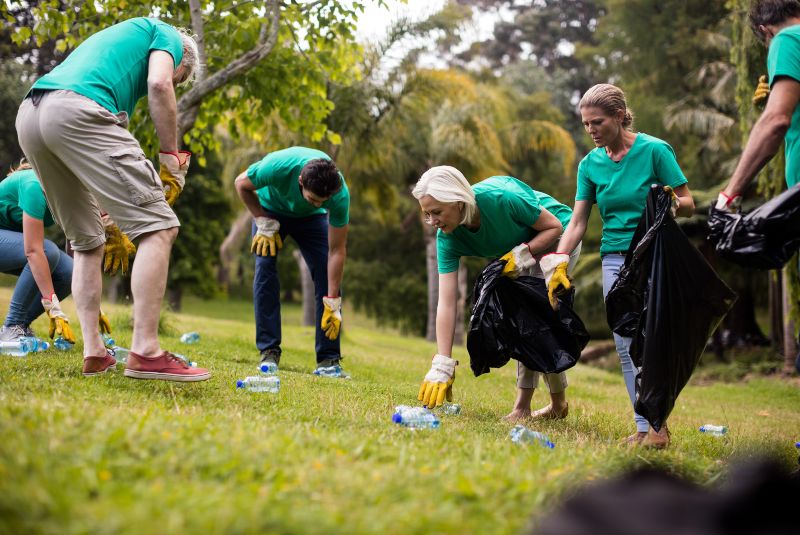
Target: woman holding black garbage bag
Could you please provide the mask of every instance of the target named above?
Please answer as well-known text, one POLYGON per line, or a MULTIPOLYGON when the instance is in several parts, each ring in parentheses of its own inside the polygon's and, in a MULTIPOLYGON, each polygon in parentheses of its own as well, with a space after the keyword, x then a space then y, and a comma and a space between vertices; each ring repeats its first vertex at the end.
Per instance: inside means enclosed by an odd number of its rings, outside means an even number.
MULTIPOLYGON (((566 273, 569 253, 584 236, 593 203, 597 203, 603 223, 601 246, 604 297, 608 294, 621 269, 643 210, 651 184, 660 184, 671 192, 673 201, 671 212, 673 216, 691 216, 694 211, 694 202, 673 150, 666 142, 643 133, 632 131, 633 116, 626 104, 624 93, 618 87, 608 84, 598 84, 589 89, 583 96, 579 104, 583 125, 597 147, 580 162, 578 169, 576 199, 572 217, 557 247, 558 252, 547 255, 542 260, 551 301, 553 296, 570 288, 571 284, 566 273)), ((623 444, 663 448, 669 444, 670 436, 666 424, 656 433, 641 415, 635 414, 636 432, 623 440, 623 444)), ((614 335, 626 385, 631 402, 635 402, 635 369, 629 353, 631 338, 614 335)))
MULTIPOLYGON (((450 401, 457 362, 451 358, 456 317, 457 295, 457 272, 461 256, 473 256, 506 260, 502 275, 514 278, 524 273, 543 278, 542 270, 538 265, 539 255, 552 250, 570 219, 571 209, 548 195, 534 190, 516 178, 505 176, 493 176, 471 186, 461 172, 451 166, 437 166, 425 172, 414 187, 413 194, 419 202, 427 223, 437 228, 437 253, 439 277, 439 287, 436 323, 437 353, 419 391, 419 400, 431 408, 442 404, 446 397, 450 401)), ((566 417, 568 408, 565 391, 567 385, 565 372, 543 375, 550 391, 551 404, 531 413, 531 402, 540 374, 518 362, 517 377, 517 398, 512 412, 506 416, 507 420, 514 421, 531 418, 557 419, 566 417)), ((577 260, 580 250, 578 246, 568 261, 570 268, 577 260)))

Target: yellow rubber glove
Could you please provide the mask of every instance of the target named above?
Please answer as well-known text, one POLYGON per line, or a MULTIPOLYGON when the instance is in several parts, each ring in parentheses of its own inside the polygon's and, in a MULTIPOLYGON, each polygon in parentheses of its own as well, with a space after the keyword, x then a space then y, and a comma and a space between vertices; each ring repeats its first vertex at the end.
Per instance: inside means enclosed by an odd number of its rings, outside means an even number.
POLYGON ((676 216, 677 211, 680 206, 680 201, 677 195, 674 191, 670 186, 664 186, 664 191, 670 194, 671 200, 670 209, 670 213, 674 220, 676 216))
POLYGON ((527 243, 522 243, 504 255, 500 260, 507 261, 501 273, 502 276, 506 276, 513 279, 517 278, 523 271, 530 268, 535 265, 536 261, 531 254, 527 243))
POLYGON ((322 297, 324 308, 321 320, 321 327, 328 339, 333 340, 338 338, 340 331, 342 318, 341 309, 341 297, 322 297))
POLYGON ((547 286, 549 302, 554 310, 559 308, 557 296, 561 295, 567 292, 572 288, 570 280, 567 273, 570 259, 569 255, 565 253, 550 253, 542 257, 540 261, 540 265, 545 276, 545 282, 547 286))
POLYGON ((758 83, 753 95, 752 99, 753 105, 764 105, 770 93, 770 87, 768 83, 766 75, 761 75, 759 78, 758 83))
POLYGON ((176 152, 159 152, 159 159, 160 166, 159 175, 164 187, 165 197, 170 207, 175 203, 185 184, 185 178, 188 171, 191 157, 190 151, 178 151, 176 152))
POLYGON ((420 387, 418 394, 418 399, 425 406, 432 409, 443 404, 445 399, 448 401, 453 401, 452 387, 455 377, 455 367, 459 362, 445 355, 437 354, 433 356, 431 368, 425 377, 420 387))
POLYGON ((255 220, 257 230, 252 240, 251 247, 251 252, 260 256, 276 256, 278 251, 282 248, 283 243, 279 232, 280 224, 277 220, 266 217, 256 217, 255 220))
POLYGON ((116 275, 117 271, 121 269, 123 275, 129 272, 129 256, 135 254, 136 250, 135 246, 123 232, 115 225, 112 224, 106 227, 106 241, 104 251, 104 264, 103 271, 111 275, 116 275))
POLYGON ((72 344, 75 344, 76 341, 70 326, 69 321, 65 313, 61 310, 59 301, 56 294, 52 294, 49 299, 44 298, 40 301, 50 320, 49 337, 53 340, 57 335, 72 344))
POLYGON ((112 328, 110 322, 105 314, 100 309, 99 316, 99 330, 101 334, 112 334, 112 328))

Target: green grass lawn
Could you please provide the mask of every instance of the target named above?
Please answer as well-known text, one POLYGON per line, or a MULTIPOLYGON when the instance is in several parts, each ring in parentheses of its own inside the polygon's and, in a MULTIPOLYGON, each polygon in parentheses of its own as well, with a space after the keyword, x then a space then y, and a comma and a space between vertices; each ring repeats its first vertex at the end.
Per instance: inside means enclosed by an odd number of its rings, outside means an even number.
MULTIPOLYGON (((789 467, 797 461, 793 442, 800 439, 800 390, 797 383, 775 378, 753 378, 745 382, 690 385, 682 394, 670 420, 674 445, 665 452, 620 449, 616 441, 633 431, 630 408, 620 373, 579 365, 569 372, 570 415, 563 421, 535 424, 557 444, 554 450, 518 446, 508 440, 510 425, 501 421, 514 400, 514 366, 478 378, 472 377, 464 348, 454 355, 461 360, 454 392, 463 409, 460 416, 444 416, 440 430, 412 432, 390 422, 394 405, 415 403, 418 385, 428 368, 434 345, 421 339, 402 337, 346 312, 343 350, 350 381, 314 377, 313 329, 299 326, 299 310, 285 308, 281 392, 277 395, 236 392, 234 381, 257 371, 251 303, 186 300, 183 314, 167 313, 162 344, 212 369, 212 380, 196 384, 135 381, 117 373, 90 378, 81 377, 79 347, 65 353, 53 350, 24 359, 0 358, 0 533, 518 533, 583 484, 641 465, 658 466, 702 484, 718 484, 730 463, 742 456, 771 453, 789 467), (696 430, 703 423, 727 424, 731 432, 724 438, 707 437, 696 430), (177 337, 187 330, 199 330, 203 339, 195 346, 182 346, 177 337)), ((127 306, 106 306, 121 346, 130 342, 127 306)), ((11 291, 0 287, 0 309, 5 315, 11 291)), ((546 395, 537 391, 535 405, 546 404, 546 395)), ((72 299, 64 306, 76 324, 72 299)), ((47 332, 42 318, 34 326, 39 334, 47 332)))

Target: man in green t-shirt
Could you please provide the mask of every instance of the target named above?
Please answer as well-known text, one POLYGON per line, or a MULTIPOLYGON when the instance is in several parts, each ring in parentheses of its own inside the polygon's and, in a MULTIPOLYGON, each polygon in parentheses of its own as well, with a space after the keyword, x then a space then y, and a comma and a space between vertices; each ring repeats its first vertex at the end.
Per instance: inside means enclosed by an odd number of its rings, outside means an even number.
MULTIPOLYGON (((164 294, 171 247, 180 225, 171 207, 182 189, 189 163, 189 153, 178 150, 175 85, 190 80, 198 68, 198 46, 190 35, 156 19, 139 17, 120 22, 89 37, 52 71, 35 82, 19 109, 16 122, 20 145, 39 177, 54 218, 64 231, 75 252, 72 288, 84 341, 83 375, 96 375, 116 366, 116 359, 105 348, 98 327, 102 281, 101 261, 105 250, 108 265, 126 264, 128 253, 134 249, 129 240, 139 240, 138 260, 132 268, 131 282, 134 304, 134 333, 124 375, 134 378, 180 381, 200 381, 211 377, 207 370, 188 366, 186 362, 161 348, 157 335, 161 304, 164 294), (147 95, 149 109, 160 143, 160 174, 156 171, 126 126, 137 102, 147 95), (116 224, 106 228, 101 217, 101 205, 116 224)), ((56 296, 43 296, 42 303, 50 318, 67 322, 56 296)))
MULTIPOLYGON (((788 188, 800 184, 800 0, 758 0, 752 5, 749 15, 751 27, 756 35, 768 48, 767 64, 769 83, 769 94, 764 111, 753 127, 740 160, 728 184, 720 193, 715 207, 719 210, 736 212, 741 204, 741 194, 760 171, 774 156, 785 140, 785 177, 788 188)), ((800 352, 796 359, 796 369, 800 374, 800 352)))
POLYGON ((751 26, 755 34, 768 48, 767 64, 770 90, 764 111, 753 127, 740 160, 728 184, 719 195, 716 208, 721 210, 736 211, 741 202, 741 195, 747 186, 779 150, 781 144, 785 141, 786 171, 785 178, 789 188, 800 183, 800 103, 800 2, 796 0, 758 0, 752 6, 749 14, 751 26))
POLYGON ((304 147, 292 147, 270 153, 260 161, 253 164, 236 178, 235 187, 242 201, 254 217, 252 251, 255 255, 254 297, 257 347, 264 365, 278 367, 281 354, 281 329, 277 256, 287 235, 294 238, 308 267, 315 287, 316 305, 316 335, 315 344, 317 367, 314 374, 341 377, 346 377, 340 363, 341 296, 340 291, 346 254, 346 239, 348 230, 350 195, 344 178, 328 155, 321 151, 304 147))

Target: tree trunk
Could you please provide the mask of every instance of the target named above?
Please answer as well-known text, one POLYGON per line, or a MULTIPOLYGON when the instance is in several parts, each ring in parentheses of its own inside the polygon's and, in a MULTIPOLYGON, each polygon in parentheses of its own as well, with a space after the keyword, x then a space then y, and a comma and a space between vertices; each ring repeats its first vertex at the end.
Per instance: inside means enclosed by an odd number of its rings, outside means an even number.
POLYGON ((423 223, 424 240, 426 245, 426 263, 428 287, 428 309, 426 335, 427 340, 432 341, 436 341, 436 315, 438 303, 439 285, 437 256, 436 245, 436 229, 423 223))
POLYGON ((795 335, 795 327, 790 314, 791 305, 790 298, 790 284, 788 278, 788 271, 785 267, 782 273, 783 277, 782 308, 784 321, 783 328, 783 348, 784 362, 783 373, 787 375, 793 374, 795 370, 795 361, 798 351, 795 335))
POLYGON ((456 309, 456 319, 454 337, 454 345, 461 345, 465 343, 465 314, 467 290, 467 270, 464 262, 460 262, 458 273, 458 295, 456 309))
POLYGON ((298 265, 301 280, 302 296, 302 326, 314 326, 316 322, 316 306, 314 284, 308 267, 302 255, 299 250, 295 249, 292 254, 298 265))
POLYGON ((252 217, 249 211, 243 210, 232 223, 228 232, 219 249, 220 261, 217 274, 217 280, 221 287, 227 292, 230 282, 231 269, 241 247, 243 239, 247 236, 251 227, 252 217))

